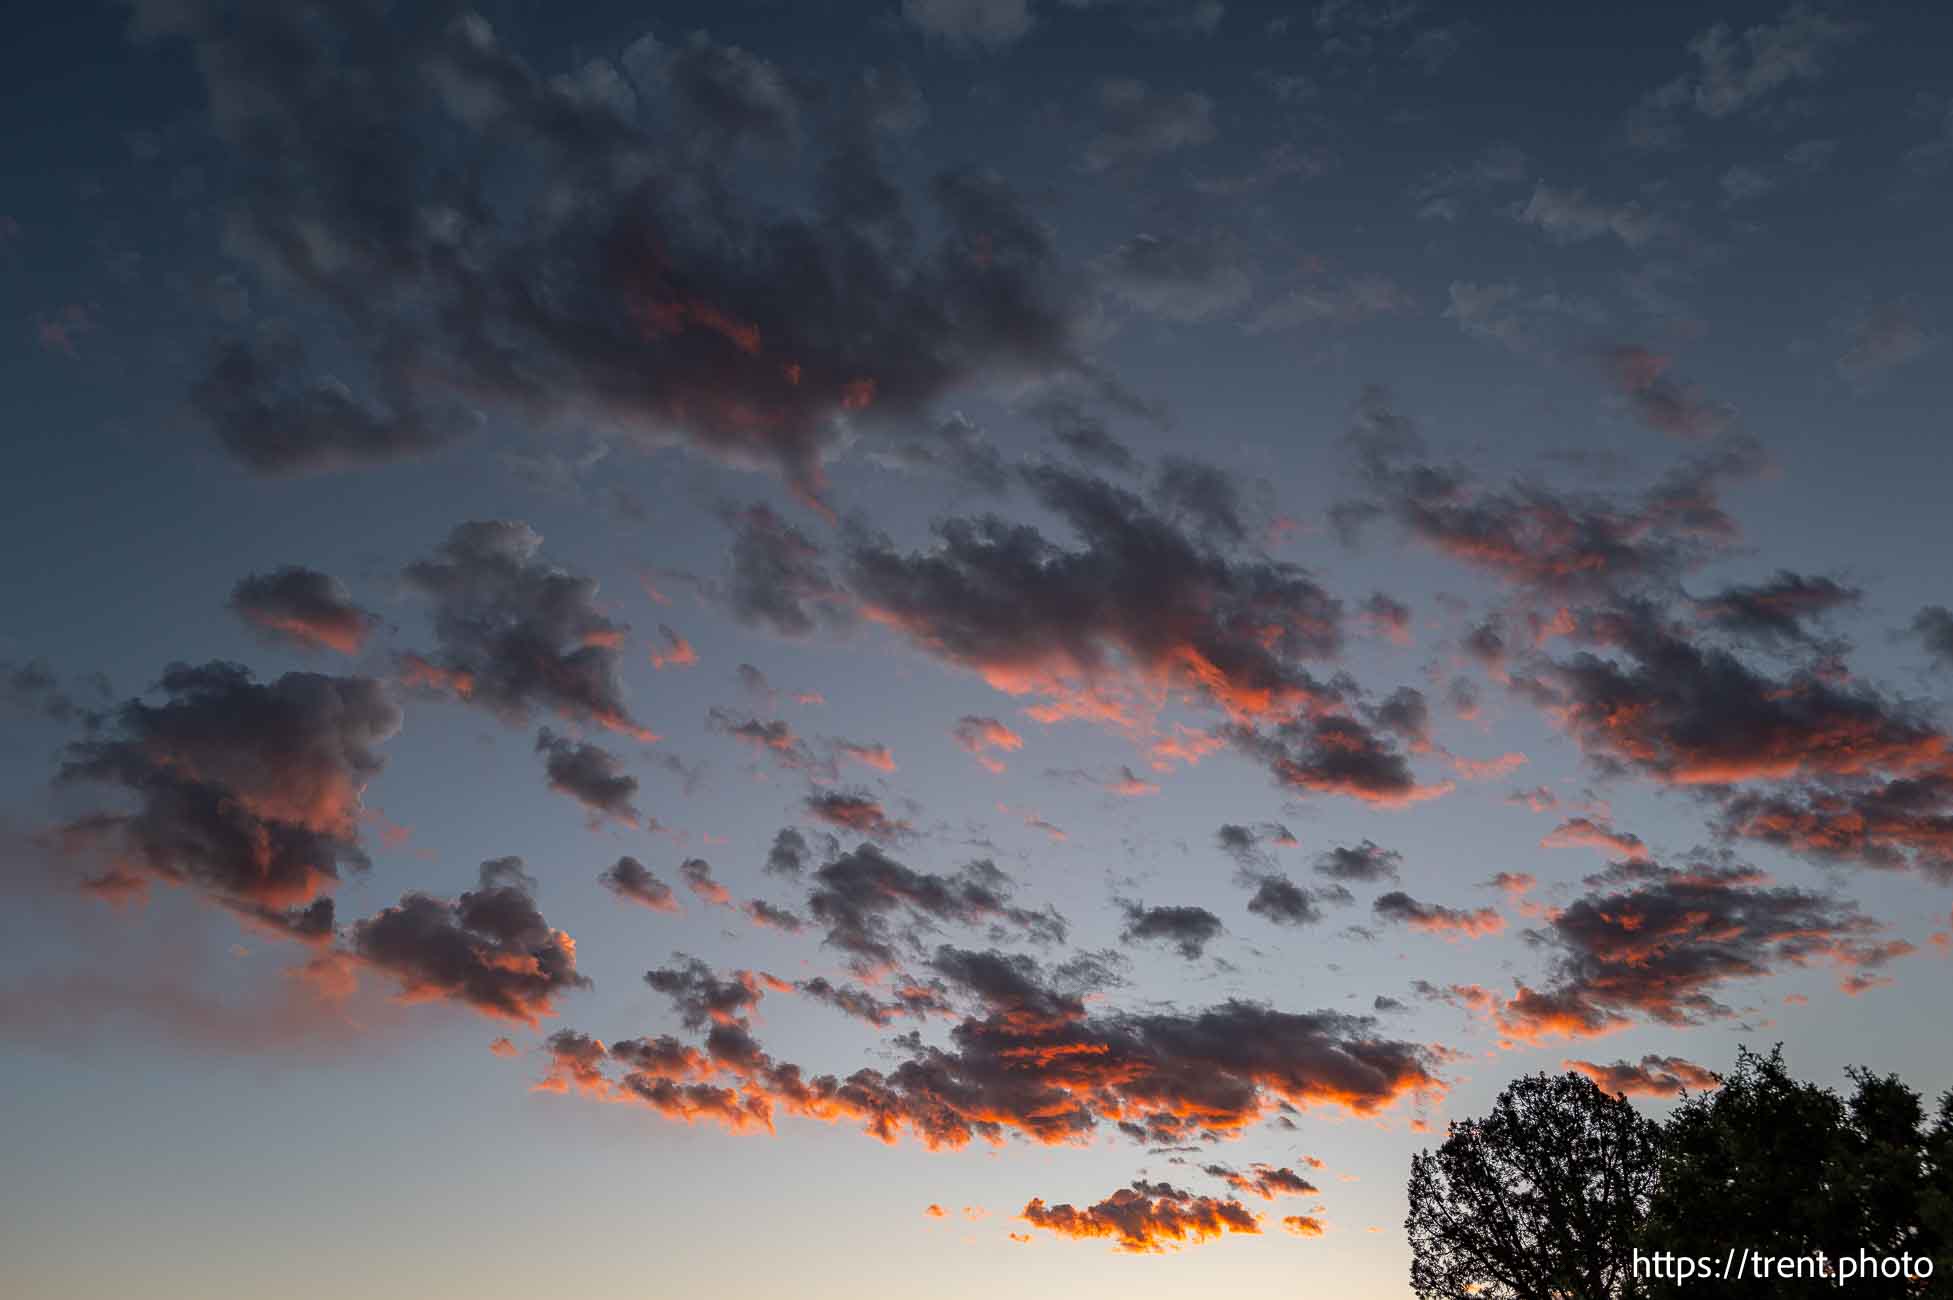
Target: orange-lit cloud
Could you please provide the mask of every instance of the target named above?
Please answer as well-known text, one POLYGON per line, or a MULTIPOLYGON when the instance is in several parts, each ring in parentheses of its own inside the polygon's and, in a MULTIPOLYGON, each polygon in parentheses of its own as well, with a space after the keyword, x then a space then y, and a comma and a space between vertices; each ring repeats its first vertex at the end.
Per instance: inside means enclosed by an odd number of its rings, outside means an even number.
POLYGON ((1139 1181, 1082 1210, 1065 1203, 1049 1207, 1042 1199, 1032 1199, 1019 1217, 1038 1228, 1069 1238, 1111 1240, 1122 1252, 1155 1253, 1205 1241, 1227 1234, 1259 1234, 1261 1219, 1238 1202, 1193 1195, 1166 1184, 1139 1181))

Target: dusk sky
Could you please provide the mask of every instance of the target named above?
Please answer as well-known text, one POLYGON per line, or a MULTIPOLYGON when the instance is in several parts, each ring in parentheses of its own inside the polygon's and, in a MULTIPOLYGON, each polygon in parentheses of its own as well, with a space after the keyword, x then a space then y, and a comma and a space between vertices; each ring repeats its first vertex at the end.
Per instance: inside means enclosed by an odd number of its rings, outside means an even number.
POLYGON ((0 1293, 23 1297, 437 1298, 1406 1296, 1408 1161, 1524 1073, 1577 1069, 1658 1116, 1752 1046, 1827 1084, 1862 1062, 1935 1095, 1953 1078, 1953 643, 1947 357, 1953 12, 1900 4, 1449 5, 1439 0, 714 0, 710 3, 84 0, 24 6, 1 53, 5 620, 0 635, 0 1293))

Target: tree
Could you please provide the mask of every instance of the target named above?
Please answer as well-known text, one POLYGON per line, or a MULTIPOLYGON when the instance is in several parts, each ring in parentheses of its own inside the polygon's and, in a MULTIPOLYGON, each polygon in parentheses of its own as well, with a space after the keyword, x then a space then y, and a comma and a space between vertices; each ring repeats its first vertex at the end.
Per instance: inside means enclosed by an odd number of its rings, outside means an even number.
POLYGON ((1611 1300, 1635 1294, 1631 1253, 1658 1176, 1660 1135, 1658 1125, 1642 1117, 1624 1097, 1610 1097, 1584 1075, 1521 1077, 1500 1094, 1489 1117, 1452 1123, 1441 1146, 1413 1157, 1406 1225, 1413 1254, 1411 1287, 1422 1300, 1611 1300))
MULTIPOLYGON (((1717 1091, 1686 1099, 1665 1126, 1660 1183, 1643 1230, 1642 1251, 1708 1259, 1725 1268, 1731 1249, 1773 1259, 1807 1259, 1927 1257, 1934 1260, 1933 1276, 1922 1281, 1858 1275, 1847 1284, 1850 1294, 1872 1300, 1893 1297, 1953 1297, 1953 1257, 1949 1257, 1949 1209, 1953 1203, 1953 1093, 1942 1099, 1930 1127, 1919 1095, 1894 1076, 1850 1070, 1856 1090, 1848 1100, 1829 1089, 1791 1077, 1779 1048, 1766 1057, 1744 1049, 1717 1091)), ((1735 1278, 1651 1279, 1648 1294, 1706 1299, 1756 1295, 1760 1286, 1776 1297, 1836 1296, 1840 1280, 1808 1268, 1805 1276, 1759 1278, 1752 1262, 1735 1278)))

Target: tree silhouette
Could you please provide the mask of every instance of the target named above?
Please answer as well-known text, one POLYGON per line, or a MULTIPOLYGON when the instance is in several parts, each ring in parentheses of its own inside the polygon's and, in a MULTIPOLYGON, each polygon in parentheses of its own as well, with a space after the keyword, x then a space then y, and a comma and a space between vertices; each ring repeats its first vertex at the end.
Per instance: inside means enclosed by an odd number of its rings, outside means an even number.
POLYGON ((1659 1129, 1622 1097, 1610 1097, 1586 1077, 1570 1073, 1522 1077, 1502 1091, 1486 1119, 1454 1122, 1440 1147, 1413 1157, 1406 1225, 1413 1254, 1411 1287, 1422 1300, 1611 1300, 1633 1294, 1632 1250, 1655 1185, 1659 1161, 1659 1129))
MULTIPOLYGON (((1744 1049, 1718 1091, 1686 1099, 1665 1127, 1660 1184, 1643 1231, 1642 1249, 1725 1263, 1732 1249, 1774 1258, 1904 1257, 1934 1259, 1933 1276, 1922 1281, 1859 1275, 1844 1284, 1854 1297, 1953 1297, 1953 1258, 1949 1258, 1949 1205, 1953 1203, 1953 1093, 1942 1099, 1930 1126, 1919 1095, 1894 1076, 1852 1070, 1855 1091, 1848 1100, 1826 1088, 1790 1077, 1779 1048, 1766 1057, 1744 1049)), ((1753 1261, 1735 1278, 1651 1279, 1646 1291, 1655 1298, 1685 1294, 1696 1300, 1768 1293, 1776 1297, 1835 1296, 1841 1287, 1836 1275, 1759 1279, 1753 1261)))

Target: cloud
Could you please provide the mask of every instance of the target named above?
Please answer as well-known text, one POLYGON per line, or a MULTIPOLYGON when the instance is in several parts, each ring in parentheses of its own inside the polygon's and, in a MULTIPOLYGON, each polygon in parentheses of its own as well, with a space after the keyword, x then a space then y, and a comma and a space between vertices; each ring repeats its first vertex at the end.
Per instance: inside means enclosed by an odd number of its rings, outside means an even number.
POLYGON ((1761 842, 1824 862, 1854 862, 1877 869, 1913 869, 1940 883, 1953 883, 1953 773, 1944 772, 1880 781, 1793 785, 1766 792, 1741 792, 1728 796, 1721 806, 1718 831, 1725 836, 1761 842))
POLYGON ((1940 337, 1926 322, 1917 305, 1901 299, 1857 312, 1839 323, 1846 343, 1836 362, 1837 373, 1853 386, 1872 387, 1882 383, 1890 373, 1923 357, 1936 347, 1940 337))
POLYGON ((1248 274, 1211 242, 1168 236, 1141 234, 1130 239, 1098 261, 1099 279, 1111 293, 1144 314, 1178 322, 1197 322, 1228 313, 1248 302, 1254 288, 1248 274))
POLYGON ((1456 788, 1450 781, 1425 785, 1416 779, 1402 750, 1388 733, 1352 717, 1330 714, 1319 717, 1286 721, 1267 728, 1230 724, 1222 731, 1236 749, 1262 763, 1280 786, 1313 793, 1341 795, 1382 807, 1400 807, 1441 797, 1456 788))
POLYGON ((354 603, 344 585, 329 575, 303 567, 289 566, 268 573, 248 575, 234 586, 229 605, 233 612, 272 641, 303 649, 325 648, 349 655, 358 655, 379 620, 354 603))
POLYGON ((1592 847, 1624 857, 1635 857, 1645 854, 1646 846, 1637 835, 1616 831, 1604 818, 1599 820, 1584 815, 1563 820, 1544 836, 1540 842, 1541 848, 1592 847))
POLYGON ((1171 944, 1185 960, 1196 961, 1204 954, 1205 946, 1225 930, 1220 919, 1208 910, 1194 906, 1170 906, 1148 907, 1138 903, 1125 903, 1123 909, 1125 922, 1120 938, 1124 942, 1159 940, 1171 944))
POLYGON ((1631 501, 1596 493, 1563 493, 1523 481, 1506 488, 1485 487, 1460 468, 1431 461, 1413 422, 1395 410, 1386 391, 1370 386, 1360 397, 1349 438, 1372 498, 1351 504, 1366 515, 1385 514, 1397 520, 1410 534, 1443 553, 1520 586, 1555 592, 1610 590, 1622 585, 1671 579, 1728 548, 1739 531, 1719 500, 1723 483, 1755 475, 1765 463, 1755 443, 1727 437, 1701 455, 1678 464, 1631 501))
POLYGON ((845 953, 858 969, 875 970, 893 966, 899 958, 898 941, 913 947, 921 931, 913 923, 951 922, 968 926, 993 924, 1041 941, 1063 941, 1066 924, 1053 909, 1031 910, 1012 903, 1012 879, 988 860, 973 861, 950 875, 919 871, 891 858, 871 844, 864 844, 815 870, 807 904, 814 921, 826 928, 824 943, 845 953), (900 932, 890 922, 897 916, 909 917, 912 926, 900 932))
MULTIPOLYGON (((571 76, 545 76, 505 46, 479 14, 401 27, 377 0, 350 0, 321 15, 268 11, 243 24, 212 0, 149 11, 141 35, 188 41, 237 186, 221 195, 229 243, 283 299, 324 317, 348 346, 341 376, 321 371, 296 341, 228 338, 194 387, 193 403, 227 449, 259 471, 297 473, 425 454, 475 429, 483 409, 534 427, 587 429, 646 448, 677 442, 727 463, 775 470, 805 497, 820 492, 823 463, 857 427, 910 422, 963 383, 1086 367, 1078 360, 1075 298, 1047 235, 999 180, 966 173, 938 173, 914 197, 882 171, 870 127, 887 119, 876 95, 830 96, 833 112, 809 113, 805 93, 763 57, 698 36, 669 47, 647 37, 571 76), (815 151, 822 161, 800 202, 760 201, 728 181, 732 169, 755 158, 774 162, 815 151)), ((1029 22, 1025 0, 910 0, 907 16, 959 41, 1005 41, 1029 22)))
POLYGON ((727 595, 732 613, 741 621, 793 639, 808 636, 820 623, 843 624, 849 617, 847 598, 827 575, 818 546, 762 503, 725 516, 735 530, 727 595))
POLYGON ((1739 41, 1727 23, 1717 23, 1691 39, 1688 48, 1700 66, 1691 90, 1695 107, 1709 118, 1723 117, 1744 109, 1782 87, 1796 81, 1813 80, 1822 74, 1831 55, 1855 34, 1857 25, 1836 20, 1810 4, 1792 4, 1775 24, 1759 24, 1744 30, 1739 41))
POLYGON ((1622 1060, 1606 1065, 1584 1060, 1570 1059, 1562 1062, 1563 1068, 1584 1074, 1607 1092, 1631 1096, 1674 1097, 1689 1089, 1708 1091, 1719 1088, 1721 1081, 1717 1075, 1682 1058, 1650 1054, 1642 1057, 1638 1063, 1622 1060))
POLYGON ((1167 1184, 1138 1181, 1081 1210, 1064 1203, 1048 1207, 1042 1199, 1031 1199, 1019 1217, 1034 1226, 1058 1235, 1078 1239, 1110 1239, 1119 1250, 1132 1253, 1154 1253, 1202 1242, 1228 1234, 1259 1234, 1260 1218, 1235 1201, 1193 1195, 1167 1184))
POLYGON ((1610 770, 1637 770, 1668 784, 1698 786, 1798 777, 1848 777, 1885 770, 1909 775, 1948 763, 1946 738, 1924 719, 1868 690, 1802 669, 1782 679, 1764 674, 1725 649, 1693 643, 1646 601, 1621 601, 1590 614, 1576 634, 1619 658, 1584 650, 1543 670, 1550 708, 1591 759, 1610 770))
POLYGON ((1654 210, 1636 199, 1614 204, 1589 198, 1584 189, 1558 189, 1540 181, 1524 206, 1514 206, 1515 217, 1523 224, 1535 226, 1558 244, 1582 243, 1612 235, 1631 251, 1679 236, 1680 228, 1670 215, 1654 210))
POLYGON ((756 926, 797 934, 805 928, 805 922, 798 914, 760 899, 752 899, 741 905, 741 909, 756 926))
POLYGON ((1403 864, 1402 853, 1382 848, 1372 840, 1366 839, 1353 846, 1335 846, 1318 856, 1314 867, 1317 872, 1335 881, 1373 883, 1396 878, 1403 864))
POLYGON ((1953 611, 1942 605, 1930 605, 1920 608, 1909 626, 1908 633, 1923 644, 1930 658, 1941 668, 1953 668, 1953 611))
POLYGON ((1672 358, 1636 345, 1618 345, 1602 355, 1606 371, 1638 420, 1648 428, 1677 437, 1694 440, 1708 439, 1730 427, 1736 416, 1732 405, 1709 398, 1697 385, 1680 383, 1668 375, 1672 358))
POLYGON ((299 907, 322 897, 346 870, 363 871, 371 862, 361 845, 362 794, 383 763, 377 749, 400 728, 401 714, 379 681, 295 672, 261 685, 240 665, 214 661, 200 666, 170 664, 157 686, 166 698, 156 705, 133 698, 116 709, 102 734, 69 746, 57 780, 118 787, 134 800, 133 811, 94 813, 69 824, 69 832, 89 839, 109 837, 117 844, 117 863, 148 878, 196 886, 229 903, 256 910, 299 907))
POLYGON ((705 963, 696 958, 675 953, 673 965, 647 971, 643 979, 649 987, 671 999, 684 1025, 693 1030, 703 1029, 709 1024, 749 1027, 751 1015, 765 995, 760 977, 749 971, 736 971, 728 978, 722 978, 705 963))
POLYGON ((1210 142, 1216 136, 1212 99, 1196 92, 1164 93, 1132 78, 1108 78, 1098 83, 1095 96, 1099 128, 1086 147, 1083 163, 1086 172, 1104 172, 1210 142))
POLYGON ((1492 907, 1463 910, 1418 901, 1403 891, 1391 891, 1378 897, 1373 904, 1373 910, 1380 919, 1407 924, 1413 929, 1448 937, 1476 938, 1497 933, 1504 929, 1504 918, 1492 907))
POLYGON ((537 733, 536 752, 543 754, 549 787, 576 800, 590 812, 593 823, 607 817, 632 827, 645 824, 634 803, 639 784, 636 778, 623 771, 617 756, 599 746, 557 735, 545 726, 537 733))
MULTIPOLYGON (((727 1018, 715 1024, 707 1007, 691 1018, 708 1027, 703 1053, 670 1039, 613 1046, 609 1056, 630 1071, 614 1085, 615 1099, 639 1102, 673 1119, 715 1121, 734 1129, 771 1128, 775 1110, 814 1119, 854 1122, 886 1142, 907 1130, 931 1148, 960 1148, 977 1137, 996 1144, 1013 1132, 1044 1144, 1081 1143, 1107 1123, 1148 1144, 1177 1143, 1203 1135, 1230 1136, 1287 1108, 1333 1107, 1372 1116, 1408 1097, 1442 1093, 1430 1049, 1375 1036, 1373 1019, 1332 1012, 1289 1013, 1235 1000, 1197 1012, 1089 1013, 1077 993, 1063 990, 1028 956, 941 948, 930 966, 952 988, 981 1002, 982 1011, 957 1023, 945 1048, 896 1039, 906 1057, 887 1072, 865 1067, 844 1078, 815 1076, 768 1056, 738 1023, 753 1001, 737 992, 727 994, 727 1018), (726 1084, 700 1084, 717 1073, 729 1076, 726 1084)), ((708 986, 687 966, 675 981, 686 999, 708 986)), ((749 989, 745 981, 714 979, 711 988, 749 989)))
POLYGON ((901 9, 904 20, 927 35, 953 45, 997 48, 1013 43, 1028 33, 1033 24, 1028 0, 902 0, 901 9))
POLYGON ((1323 697, 1327 690, 1302 668, 1303 661, 1332 655, 1340 646, 1341 606, 1300 567, 1216 548, 1227 527, 1210 510, 1202 517, 1177 490, 1169 503, 1194 526, 1208 525, 1206 537, 1191 534, 1131 491, 1056 465, 1027 467, 1024 478, 1042 504, 1071 525, 1080 545, 1063 547, 1028 525, 1011 525, 993 516, 939 520, 933 548, 904 553, 887 537, 858 530, 848 549, 848 584, 870 619, 902 631, 920 650, 973 671, 1006 694, 1043 696, 1034 717, 1091 717, 1121 725, 1136 724, 1135 710, 1156 711, 1168 691, 1192 692, 1242 716, 1279 713, 1323 697))
POLYGON ((676 668, 687 668, 698 664, 698 654, 690 642, 667 625, 660 624, 657 631, 665 646, 660 650, 654 650, 649 659, 655 669, 676 668))
POLYGON ((1229 823, 1220 826, 1216 833, 1216 844, 1244 870, 1261 870, 1272 866, 1273 860, 1265 845, 1292 846, 1297 842, 1293 834, 1284 826, 1277 824, 1266 824, 1255 827, 1229 823))
POLYGON ((1826 72, 1835 53, 1860 30, 1857 24, 1832 18, 1815 6, 1800 2, 1789 6, 1775 23, 1756 24, 1738 35, 1727 23, 1717 23, 1694 36, 1686 46, 1697 68, 1647 93, 1629 115, 1625 133, 1629 144, 1642 149, 1679 148, 1682 132, 1676 114, 1689 106, 1708 118, 1719 119, 1762 107, 1763 102, 1787 86, 1817 80, 1826 72))
POLYGON ((383 972, 399 982, 403 999, 413 1002, 445 1000, 463 1003, 487 1016, 537 1028, 540 1019, 556 1015, 555 999, 564 992, 591 986, 576 968, 576 945, 568 934, 548 926, 532 899, 533 882, 522 874, 520 858, 503 858, 482 863, 479 887, 450 902, 417 891, 350 928, 349 948, 366 967, 383 972))
POLYGON ((658 912, 676 913, 682 910, 671 888, 634 857, 625 855, 599 875, 599 882, 620 899, 637 904, 658 912))
POLYGON ((1326 898, 1340 902, 1340 891, 1311 891, 1298 886, 1286 876, 1276 872, 1253 877, 1254 893, 1247 905, 1248 911, 1278 925, 1297 926, 1319 922, 1323 916, 1317 902, 1326 898))
POLYGON ((728 890, 714 878, 710 864, 702 858, 693 857, 684 860, 679 867, 679 873, 692 893, 707 905, 729 907, 733 906, 733 901, 728 890))
POLYGON ((975 757, 982 766, 994 773, 1002 772, 1006 764, 985 751, 1015 752, 1022 748, 1023 741, 1020 735, 994 717, 965 714, 952 729, 952 737, 960 747, 975 757))
POLYGON ((1757 584, 1736 584, 1691 602, 1698 615, 1720 630, 1746 642, 1769 648, 1825 648, 1832 643, 1822 641, 1807 624, 1834 611, 1858 605, 1864 593, 1828 577, 1813 577, 1780 569, 1775 576, 1757 584))
POLYGON ((794 987, 802 995, 831 1006, 852 1017, 878 1028, 885 1028, 899 1018, 907 1016, 921 1021, 932 1015, 951 1014, 951 1009, 940 988, 909 984, 897 988, 892 998, 882 999, 861 986, 837 986, 823 976, 798 982, 794 987))
POLYGON ((879 800, 865 790, 823 792, 808 796, 802 804, 812 816, 828 824, 872 839, 885 840, 901 840, 911 837, 913 830, 906 821, 889 817, 879 800))
POLYGON ((1302 327, 1328 327, 1349 328, 1383 316, 1414 311, 1415 299, 1388 276, 1375 273, 1332 275, 1324 273, 1266 305, 1249 319, 1245 327, 1250 336, 1302 327))
POLYGON ((1307 1196, 1319 1194, 1319 1188, 1289 1168, 1257 1163, 1243 1171, 1224 1165, 1213 1164, 1202 1166, 1203 1172, 1220 1179, 1236 1192, 1271 1201, 1281 1196, 1307 1196))
POLYGON ((407 656, 408 683, 440 686, 513 722, 524 721, 538 708, 572 721, 591 723, 647 742, 657 738, 631 717, 620 680, 620 647, 629 629, 605 617, 598 603, 598 584, 541 560, 541 535, 517 521, 472 521, 456 526, 430 559, 411 563, 402 574, 408 586, 431 600, 437 648, 432 656, 407 656))
POLYGON ((1552 982, 1538 991, 1523 985, 1494 1012, 1498 1027, 1513 1038, 1589 1037, 1625 1027, 1636 1014, 1669 1026, 1688 1026, 1729 1018, 1735 1013, 1715 996, 1727 982, 1763 977, 1780 969, 1827 962, 1848 981, 1910 952, 1910 946, 1878 940, 1881 927, 1850 902, 1796 888, 1767 886, 1758 872, 1731 861, 1710 857, 1669 868, 1644 858, 1626 860, 1589 879, 1595 890, 1556 912, 1534 936, 1540 947, 1557 955, 1552 982))
POLYGON ((783 828, 777 832, 763 867, 770 874, 785 876, 799 876, 809 859, 810 850, 805 838, 796 828, 783 828))
POLYGON ((1085 468, 1105 470, 1117 473, 1132 473, 1139 467, 1138 457, 1112 434, 1098 417, 1085 410, 1076 402, 1056 394, 1046 393, 1026 405, 1025 412, 1045 426, 1062 449, 1085 468))
MULTIPOLYGON (((103 714, 81 703, 72 691, 62 686, 59 676, 45 659, 37 658, 24 663, 0 662, 0 706, 17 713, 65 724, 79 722, 91 729, 102 724, 103 714)), ((113 693, 106 678, 94 673, 87 681, 91 693, 106 702, 113 693)))

